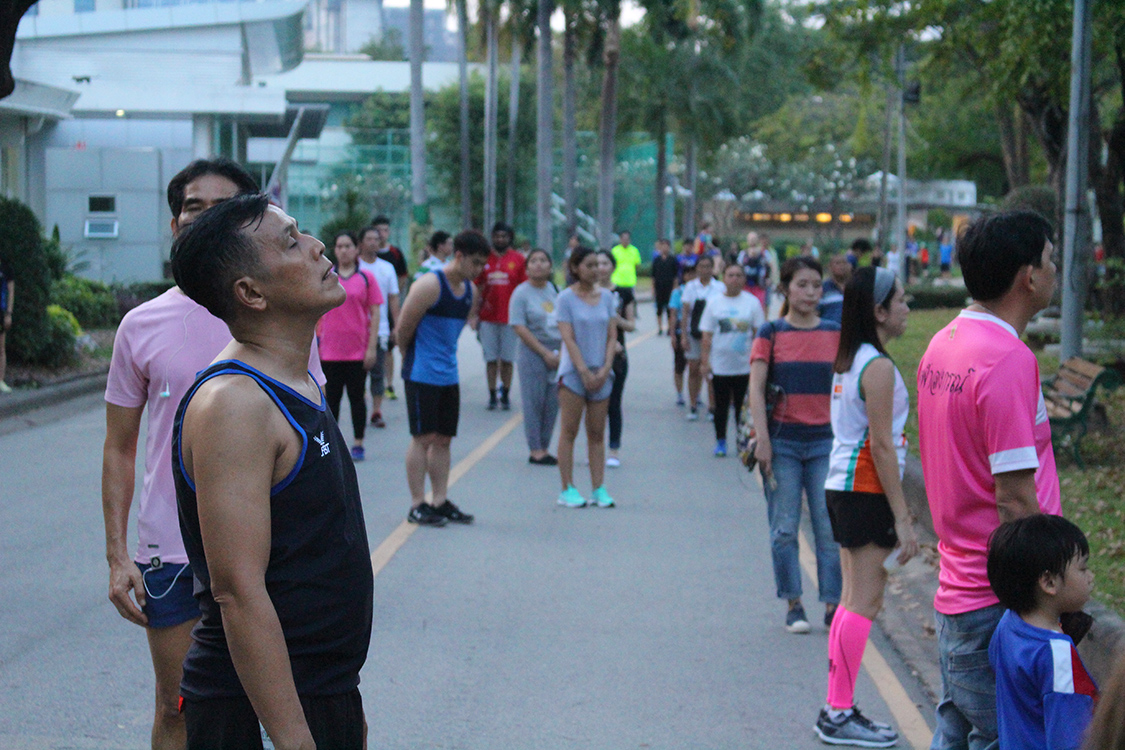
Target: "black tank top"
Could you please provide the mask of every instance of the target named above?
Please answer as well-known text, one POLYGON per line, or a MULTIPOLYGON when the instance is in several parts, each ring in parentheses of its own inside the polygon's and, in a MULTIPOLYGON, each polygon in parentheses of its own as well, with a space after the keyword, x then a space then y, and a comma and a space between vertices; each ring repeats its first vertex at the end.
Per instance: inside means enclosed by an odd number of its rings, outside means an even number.
POLYGON ((276 609, 287 646, 297 692, 302 695, 335 695, 355 689, 368 651, 372 623, 373 579, 370 555, 355 470, 344 439, 323 399, 316 405, 283 384, 236 360, 219 361, 200 373, 178 408, 173 427, 173 470, 182 536, 195 578, 195 591, 202 617, 193 630, 193 643, 185 659, 181 692, 189 698, 200 699, 245 695, 228 650, 220 609, 212 594, 206 554, 202 543, 194 483, 185 474, 181 447, 183 416, 193 396, 204 382, 219 375, 238 374, 252 378, 274 401, 303 442, 302 453, 289 475, 271 489, 271 550, 265 577, 267 591, 276 609))

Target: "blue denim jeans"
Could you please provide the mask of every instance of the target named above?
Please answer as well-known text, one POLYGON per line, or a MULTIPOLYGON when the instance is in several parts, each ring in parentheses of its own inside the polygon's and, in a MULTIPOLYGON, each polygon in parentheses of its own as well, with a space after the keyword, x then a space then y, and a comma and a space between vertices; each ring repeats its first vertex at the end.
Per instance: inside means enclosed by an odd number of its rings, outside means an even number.
POLYGON ((834 540, 825 499, 825 481, 827 476, 832 439, 812 441, 772 439, 772 468, 777 487, 771 491, 768 481, 764 481, 769 523, 773 566, 778 599, 796 599, 802 595, 802 581, 799 554, 798 534, 801 515, 802 489, 807 500, 815 539, 819 601, 838 604, 841 596, 842 582, 839 547, 834 540))
POLYGON ((930 750, 996 750, 998 746, 995 675, 988 658, 988 645, 1004 611, 1001 604, 991 606, 957 615, 945 615, 935 612, 943 693, 936 711, 936 729, 930 750))

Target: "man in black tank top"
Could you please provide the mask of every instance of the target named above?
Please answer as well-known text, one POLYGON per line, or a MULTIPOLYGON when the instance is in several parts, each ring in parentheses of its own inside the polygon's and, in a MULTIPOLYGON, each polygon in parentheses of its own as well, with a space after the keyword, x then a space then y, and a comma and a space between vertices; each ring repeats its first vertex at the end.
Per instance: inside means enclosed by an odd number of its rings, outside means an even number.
POLYGON ((294 221, 259 195, 234 198, 202 214, 176 241, 172 254, 173 275, 183 292, 228 324, 234 340, 201 375, 180 404, 173 431, 173 466, 182 535, 196 579, 195 588, 202 615, 186 659, 181 686, 189 749, 260 748, 259 720, 277 748, 362 748, 366 729, 357 683, 370 641, 373 589, 369 550, 355 473, 346 444, 306 366, 316 324, 322 314, 344 302, 345 294, 319 241, 298 231, 294 221))

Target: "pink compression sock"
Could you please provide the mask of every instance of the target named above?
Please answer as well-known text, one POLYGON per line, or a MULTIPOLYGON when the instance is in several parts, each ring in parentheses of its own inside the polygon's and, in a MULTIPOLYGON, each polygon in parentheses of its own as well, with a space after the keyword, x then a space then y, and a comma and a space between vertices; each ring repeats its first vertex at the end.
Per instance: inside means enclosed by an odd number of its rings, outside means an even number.
POLYGON ((854 691, 866 644, 873 621, 840 607, 836 613, 829 641, 829 672, 827 698, 827 703, 834 708, 844 710, 852 708, 854 701, 854 691))

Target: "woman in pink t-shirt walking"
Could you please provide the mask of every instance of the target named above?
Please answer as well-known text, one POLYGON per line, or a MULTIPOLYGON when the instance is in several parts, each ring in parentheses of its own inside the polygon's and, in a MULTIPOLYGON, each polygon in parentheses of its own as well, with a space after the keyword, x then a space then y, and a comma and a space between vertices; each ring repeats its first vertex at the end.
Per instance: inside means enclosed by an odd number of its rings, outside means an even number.
POLYGON ((366 422, 366 408, 364 388, 366 373, 375 365, 378 349, 379 306, 385 301, 374 276, 358 267, 358 245, 354 234, 346 231, 336 234, 334 248, 337 263, 335 271, 348 296, 344 303, 324 315, 317 328, 322 365, 326 378, 325 395, 333 416, 338 420, 343 391, 347 390, 353 427, 354 439, 351 455, 356 462, 365 459, 364 441, 366 422))

